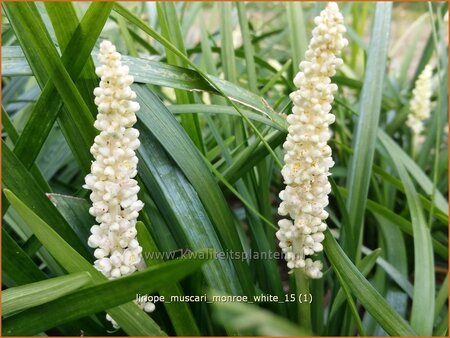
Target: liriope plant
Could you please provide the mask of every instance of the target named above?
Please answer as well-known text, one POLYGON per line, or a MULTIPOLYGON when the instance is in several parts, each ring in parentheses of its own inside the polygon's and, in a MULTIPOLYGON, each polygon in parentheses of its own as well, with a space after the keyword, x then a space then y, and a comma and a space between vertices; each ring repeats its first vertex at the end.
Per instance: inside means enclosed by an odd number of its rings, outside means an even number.
POLYGON ((2 333, 6 336, 37 335, 128 335, 132 336, 197 335, 345 335, 447 335, 448 265, 447 142, 443 136, 448 110, 447 75, 446 4, 336 3, 96 3, 59 3, 5 2, 2 24, 2 182, 3 186, 2 273, 2 333), (408 16, 406 24, 399 11, 408 16))

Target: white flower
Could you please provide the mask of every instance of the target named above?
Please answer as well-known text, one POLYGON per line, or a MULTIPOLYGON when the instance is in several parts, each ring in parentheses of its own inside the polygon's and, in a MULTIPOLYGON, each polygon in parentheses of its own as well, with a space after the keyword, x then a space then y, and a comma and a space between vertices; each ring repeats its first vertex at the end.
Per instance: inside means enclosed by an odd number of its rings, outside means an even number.
POLYGON ((321 278, 322 263, 305 257, 324 250, 321 243, 324 238, 323 232, 326 228, 325 219, 329 216, 325 209, 328 204, 328 195, 331 190, 328 180, 329 170, 334 164, 331 155, 331 148, 326 144, 331 135, 329 125, 335 121, 335 116, 330 113, 331 107, 337 87, 330 79, 335 73, 337 68, 343 64, 342 59, 338 57, 348 42, 343 36, 346 30, 343 24, 343 18, 336 3, 331 2, 314 20, 316 26, 312 33, 313 37, 305 54, 305 60, 300 63, 300 72, 295 76, 294 83, 298 89, 289 95, 294 105, 291 114, 287 116, 288 128, 288 135, 283 147, 285 151, 282 173, 286 187, 280 194, 281 202, 277 213, 287 217, 279 221, 279 230, 276 235, 280 242, 279 244, 285 256, 289 269, 301 268, 309 278, 321 278))
POLYGON ((134 79, 129 73, 128 67, 121 64, 121 56, 109 41, 103 41, 100 46, 99 60, 103 64, 96 68, 97 75, 101 77, 100 86, 94 90, 95 102, 98 107, 98 114, 94 125, 100 132, 91 148, 91 152, 95 160, 92 164, 90 173, 85 180, 85 188, 92 190, 90 197, 93 204, 89 211, 94 216, 99 224, 92 227, 88 243, 91 247, 96 248, 94 255, 98 259, 93 265, 109 278, 116 278, 136 270, 141 258, 142 250, 135 239, 136 235, 135 224, 139 212, 143 206, 143 202, 139 201, 137 195, 139 188, 137 181, 133 179, 137 173, 136 167, 138 160, 134 152, 139 146, 139 132, 132 127, 136 120, 135 112, 139 110, 139 104, 134 101, 136 94, 131 90, 130 86, 134 79))
POLYGON ((431 84, 432 72, 432 66, 428 64, 419 76, 415 84, 415 87, 412 92, 413 96, 410 102, 410 113, 407 118, 406 125, 411 128, 412 132, 416 136, 420 135, 423 131, 424 127, 422 122, 430 117, 431 107, 432 83, 431 84))
MULTIPOLYGON (((142 255, 142 249, 136 239, 137 232, 135 228, 139 211, 145 206, 138 198, 139 187, 136 180, 138 159, 135 153, 140 144, 138 130, 132 127, 137 120, 135 113, 140 109, 139 104, 135 102, 136 94, 130 87, 134 80, 127 66, 121 64, 121 56, 109 41, 103 41, 100 45, 99 59, 101 64, 96 70, 96 74, 101 77, 100 86, 94 89, 95 103, 98 108, 98 114, 94 125, 100 132, 91 148, 91 152, 95 159, 91 167, 91 173, 86 176, 84 188, 92 190, 90 196, 93 205, 88 212, 96 218, 97 224, 91 227, 91 235, 88 240, 88 245, 96 249, 94 255, 97 259, 94 263, 95 267, 107 277, 112 279, 131 274, 144 266, 142 255)), ((116 324, 109 315, 107 317, 117 329, 116 324)), ((139 304, 143 307, 151 308, 151 305, 139 304)))

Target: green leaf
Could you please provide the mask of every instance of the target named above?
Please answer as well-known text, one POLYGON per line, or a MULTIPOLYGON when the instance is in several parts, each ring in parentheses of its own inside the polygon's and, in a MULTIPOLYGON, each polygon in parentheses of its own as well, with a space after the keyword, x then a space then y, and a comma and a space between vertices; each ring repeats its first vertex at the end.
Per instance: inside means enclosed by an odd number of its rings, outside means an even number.
MULTIPOLYGON (((173 66, 160 62, 127 56, 123 55, 121 61, 130 68, 130 74, 134 76, 135 83, 143 83, 192 91, 207 91, 215 94, 219 94, 217 90, 208 83, 197 71, 176 66, 173 66)), ((262 98, 245 89, 214 76, 208 75, 211 79, 229 99, 261 113, 266 116, 276 120, 280 119, 262 98)), ((19 48, 15 46, 2 47, 2 72, 4 76, 19 76, 32 75, 31 70, 19 48)), ((97 52, 93 52, 93 57, 96 57, 97 52)), ((99 62, 95 59, 96 65, 99 62)))
POLYGON ((395 166, 404 185, 412 223, 414 246, 414 288, 412 309, 411 316, 411 326, 421 335, 432 335, 434 317, 434 301, 435 297, 434 258, 430 230, 427 226, 422 207, 417 192, 411 179, 404 165, 397 157, 395 151, 391 149, 389 143, 383 143, 395 166))
POLYGON ((2 303, 2 315, 7 316, 15 312, 27 309, 39 305, 44 304, 68 294, 78 289, 91 283, 91 275, 87 272, 79 272, 38 282, 28 284, 21 286, 10 288, 4 291, 3 290, 2 303))
POLYGON ((364 328, 362 324, 361 319, 359 316, 359 314, 354 301, 351 294, 349 285, 347 283, 343 278, 339 271, 336 268, 335 273, 338 278, 340 284, 347 300, 350 311, 354 320, 356 321, 357 326, 359 335, 364 336, 366 335, 365 332, 364 328))
MULTIPOLYGON (((199 336, 200 333, 188 304, 184 302, 164 302, 165 308, 169 316, 176 333, 179 336, 199 336)), ((157 253, 160 253, 153 239, 145 226, 142 222, 137 222, 136 228, 138 232, 137 238, 143 249, 145 262, 147 266, 151 266, 163 263, 164 259, 159 259, 157 253), (155 256, 150 254, 155 253, 155 256)), ((157 290, 160 295, 168 299, 172 296, 177 296, 181 297, 185 295, 179 283, 174 283, 171 285, 162 287, 157 290)))
MULTIPOLYGON (((55 115, 59 110, 60 103, 52 99, 55 95, 54 87, 60 95, 70 116, 65 116, 65 121, 78 127, 77 147, 72 148, 79 156, 82 165, 87 172, 90 165, 90 158, 88 150, 96 134, 93 124, 93 116, 64 65, 66 63, 77 61, 73 70, 80 72, 92 47, 87 43, 83 51, 87 51, 84 61, 73 57, 79 53, 70 52, 66 54, 67 59, 61 59, 38 13, 34 3, 5 3, 6 12, 12 24, 27 58, 39 83, 43 87, 44 97, 36 109, 42 111, 47 104, 52 103, 50 112, 53 116, 49 118, 50 123, 42 124, 48 134, 53 123, 55 115)), ((76 35, 74 45, 79 45, 81 41, 76 41, 76 35)), ((39 144, 43 143, 43 139, 35 141, 39 144)), ((36 134, 39 138, 41 133, 36 134)))
MULTIPOLYGON (((395 157, 399 159, 403 164, 410 174, 415 180, 420 187, 424 190, 426 194, 431 195, 433 190, 433 184, 429 177, 425 173, 403 149, 390 137, 382 130, 380 128, 378 131, 378 138, 380 142, 390 149, 390 153, 393 154, 395 153, 395 157)), ((436 205, 439 209, 443 213, 448 216, 448 203, 442 194, 442 193, 436 190, 435 201, 436 205)))
MULTIPOLYGON (((283 318, 277 316, 270 312, 255 305, 237 302, 213 302, 213 315, 216 321, 227 327, 233 328, 242 332, 246 335, 275 336, 307 336, 311 334, 303 330, 299 327, 283 318)), ((223 296, 224 294, 213 290, 210 294, 210 298, 213 296, 223 296)))
MULTIPOLYGON (((413 235, 412 225, 410 221, 399 215, 390 209, 368 198, 366 208, 373 213, 378 215, 388 220, 397 226, 403 232, 409 235, 413 235)), ((432 239, 435 252, 444 259, 448 259, 448 248, 435 239, 432 239)), ((343 187, 339 187, 340 193, 347 197, 347 192, 343 187)))
MULTIPOLYGON (((143 124, 140 119, 136 125, 140 133, 141 146, 138 152, 139 160, 139 170, 142 180, 167 223, 171 225, 170 230, 173 236, 177 240, 179 247, 187 246, 192 250, 211 248, 220 253, 224 250, 213 226, 197 194, 191 185, 186 179, 181 171, 158 142, 147 124, 143 124)), ((202 270, 208 283, 222 290, 230 292, 240 292, 240 287, 236 280, 236 273, 228 260, 215 260, 203 266, 202 270)), ((141 105, 141 112, 148 116, 144 109, 141 105)), ((149 104, 149 100, 145 100, 145 104, 149 104)), ((161 110, 159 116, 164 115, 161 110)), ((167 132, 171 130, 166 127, 167 132)))
MULTIPOLYGON (((14 125, 10 117, 6 111, 2 108, 2 123, 3 127, 8 134, 13 144, 15 144, 19 138, 19 134, 14 125)), ((30 173, 33 175, 37 182, 43 190, 51 191, 50 187, 39 167, 35 163, 30 169, 30 173)), ((4 213, 8 209, 8 205, 4 203, 3 208, 4 213)))
MULTIPOLYGON (((397 284, 412 300, 413 297, 413 286, 405 276, 392 265, 387 261, 381 257, 376 258, 376 262, 397 284)), ((363 246, 362 252, 366 254, 370 255, 375 252, 363 246)))
MULTIPOLYGON (((81 256, 68 244, 45 222, 29 208, 15 195, 9 190, 5 189, 4 192, 7 198, 20 214, 23 219, 41 242, 55 259, 70 273, 74 273, 82 271, 86 271, 90 273, 93 279, 94 285, 108 280, 86 260, 81 256)), ((107 311, 128 335, 165 335, 153 320, 148 316, 136 305, 132 303, 128 303, 107 311)), ((4 334, 9 334, 5 330, 5 325, 3 325, 4 334)))
MULTIPOLYGON (((260 143, 259 139, 255 139, 250 145, 237 155, 235 159, 233 160, 233 164, 223 170, 223 176, 228 182, 232 184, 236 181, 245 173, 252 169, 256 165, 267 157, 268 153, 267 149, 264 144, 260 143)), ((286 133, 278 131, 270 132, 266 137, 266 141, 274 149, 283 143, 286 139, 286 133)))
POLYGON ((88 239, 91 234, 90 229, 96 222, 94 217, 89 214, 89 208, 91 206, 87 200, 75 197, 56 194, 46 194, 50 200, 62 215, 84 244, 85 243, 89 251, 93 250, 87 246, 88 239))
MULTIPOLYGON (((161 28, 162 36, 170 41, 185 55, 187 54, 185 48, 182 34, 174 3, 170 2, 157 2, 156 5, 161 28)), ((198 117, 196 114, 190 114, 181 116, 181 124, 200 151, 204 152, 203 140, 198 117)), ((169 64, 178 66, 187 67, 188 63, 184 59, 180 58, 169 49, 166 49, 167 60, 169 64)), ((176 99, 178 104, 187 104, 195 102, 193 95, 179 90, 175 90, 176 99)))
POLYGON ((288 24, 290 44, 292 53, 292 57, 293 63, 292 62, 293 70, 294 75, 298 70, 299 64, 304 58, 305 53, 307 49, 307 43, 306 24, 304 18, 302 4, 299 2, 287 2, 286 5, 286 12, 288 24))
POLYGON ((256 67, 254 57, 254 49, 253 44, 251 40, 251 36, 249 24, 247 17, 246 10, 246 4, 242 2, 236 2, 237 9, 239 18, 239 22, 242 35, 243 45, 246 62, 247 77, 249 85, 250 90, 255 93, 258 91, 257 80, 258 79, 256 71, 256 67))
POLYGON ((221 50, 221 54, 222 66, 224 74, 226 80, 236 84, 237 80, 236 65, 234 48, 233 43, 232 11, 232 2, 222 2, 218 4, 220 11, 220 16, 221 50))
MULTIPOLYGON (((138 85, 133 85, 133 90, 136 92, 141 108, 137 115, 140 120, 149 130, 160 143, 180 168, 197 193, 214 225, 218 235, 225 247, 237 252, 243 250, 237 232, 231 225, 234 224, 233 218, 223 195, 203 159, 189 138, 174 117, 153 93, 138 85)), ((246 294, 253 294, 253 286, 247 269, 243 262, 234 259, 233 264, 243 289, 246 294)))
POLYGON ((4 320, 2 330, 9 335, 33 335, 69 321, 84 317, 104 310, 111 309, 129 301, 136 299, 136 294, 150 294, 168 283, 176 282, 190 274, 200 267, 205 261, 207 253, 197 253, 193 255, 205 255, 203 259, 193 258, 178 260, 151 267, 128 276, 109 281, 77 291, 40 306, 30 309, 4 320))
MULTIPOLYGON (((347 185, 349 193, 347 201, 347 206, 349 211, 350 223, 345 225, 352 227, 353 237, 357 242, 360 250, 362 238, 362 227, 370 180, 377 133, 377 128, 379 121, 384 76, 385 72, 380 70, 384 70, 386 62, 389 42, 389 33, 391 17, 392 3, 377 3, 376 6, 374 24, 372 30, 371 40, 361 97, 359 105, 360 111, 356 128, 353 138, 353 147, 354 153, 349 168, 347 185)), ((351 253, 350 258, 354 259, 359 256, 359 251, 351 253)))
MULTIPOLYGON (((376 263, 377 258, 381 255, 381 250, 379 247, 370 254, 365 257, 358 263, 357 267, 358 269, 364 277, 368 277, 367 276, 373 268, 376 263)), ((346 296, 348 300, 348 296, 346 290, 340 289, 334 298, 334 300, 330 310, 330 315, 329 313, 330 318, 334 316, 338 310, 345 300, 346 296)), ((340 283, 342 279, 340 276, 340 283)))
MULTIPOLYGON (((175 105, 167 106, 168 110, 174 114, 183 114, 195 112, 199 113, 208 114, 223 114, 235 116, 241 116, 231 107, 221 105, 189 104, 179 104, 175 105)), ((259 122, 263 123, 273 128, 281 131, 285 131, 285 128, 281 127, 281 117, 274 122, 273 119, 268 118, 252 112, 248 110, 240 110, 250 119, 259 122)))
MULTIPOLYGON (((373 165, 374 173, 378 175, 387 183, 391 184, 400 191, 404 192, 405 190, 403 185, 401 181, 388 173, 378 166, 373 165)), ((435 214, 436 218, 440 220, 444 225, 448 225, 448 210, 443 210, 438 206, 435 210, 435 214)), ((430 199, 427 198, 421 194, 419 194, 420 200, 426 210, 430 210, 432 206, 437 204, 437 202, 432 203, 430 199)), ((382 154, 388 158, 388 156, 383 150, 382 154)), ((410 171, 414 171, 414 168, 410 168, 410 171)), ((395 150, 394 149, 395 147, 399 147, 397 145, 391 149, 395 150)))
POLYGON ((35 282, 46 279, 48 277, 38 267, 33 261, 11 237, 3 226, 2 228, 2 272, 14 281, 16 285, 21 285, 35 282))
POLYGON ((4 186, 12 191, 23 201, 41 218, 47 223, 52 225, 53 229, 71 245, 77 251, 86 258, 90 256, 84 244, 80 240, 74 231, 52 204, 37 183, 31 174, 27 171, 19 160, 3 141, 2 148, 2 154, 3 164, 2 181, 4 186))
POLYGON ((394 336, 411 335, 417 335, 414 331, 402 317, 390 307, 386 301, 363 276, 356 267, 345 254, 334 238, 329 230, 327 230, 323 244, 327 256, 334 270, 338 270, 342 278, 348 285, 353 293, 364 307, 376 320, 383 329, 389 334, 394 336))
MULTIPOLYGON (((147 25, 141 20, 132 14, 122 6, 117 3, 113 9, 141 29, 147 34, 154 38, 175 54, 196 70, 203 79, 211 85, 218 93, 224 97, 227 101, 241 116, 244 121, 250 126, 253 131, 263 143, 279 167, 283 167, 281 163, 271 147, 267 143, 256 126, 243 114, 239 108, 225 93, 217 83, 211 77, 206 74, 195 64, 181 51, 169 41, 147 25)), ((261 100, 264 106, 265 101, 261 100)))

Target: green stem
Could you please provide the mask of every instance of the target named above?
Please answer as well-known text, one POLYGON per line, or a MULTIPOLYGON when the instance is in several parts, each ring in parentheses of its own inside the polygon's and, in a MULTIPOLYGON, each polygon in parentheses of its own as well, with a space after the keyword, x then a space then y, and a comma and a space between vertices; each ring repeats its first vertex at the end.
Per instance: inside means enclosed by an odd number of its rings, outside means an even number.
POLYGON ((295 269, 294 271, 296 283, 297 298, 298 308, 298 321, 301 327, 308 331, 312 331, 311 324, 311 311, 309 302, 302 301, 301 304, 299 300, 303 299, 304 295, 310 293, 309 288, 309 278, 307 277, 302 269, 295 269))

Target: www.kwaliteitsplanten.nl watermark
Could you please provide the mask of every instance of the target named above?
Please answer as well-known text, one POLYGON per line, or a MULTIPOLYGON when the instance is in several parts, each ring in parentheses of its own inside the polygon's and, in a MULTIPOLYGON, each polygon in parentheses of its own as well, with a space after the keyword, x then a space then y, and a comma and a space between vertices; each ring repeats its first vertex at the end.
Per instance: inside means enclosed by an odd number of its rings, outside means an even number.
POLYGON ((245 251, 235 251, 231 250, 221 251, 193 251, 183 248, 171 251, 149 252, 142 252, 145 259, 169 260, 178 258, 179 257, 187 257, 199 259, 205 259, 230 260, 239 260, 243 261, 254 260, 275 260, 284 259, 284 253, 277 251, 255 251, 251 250, 245 251))

